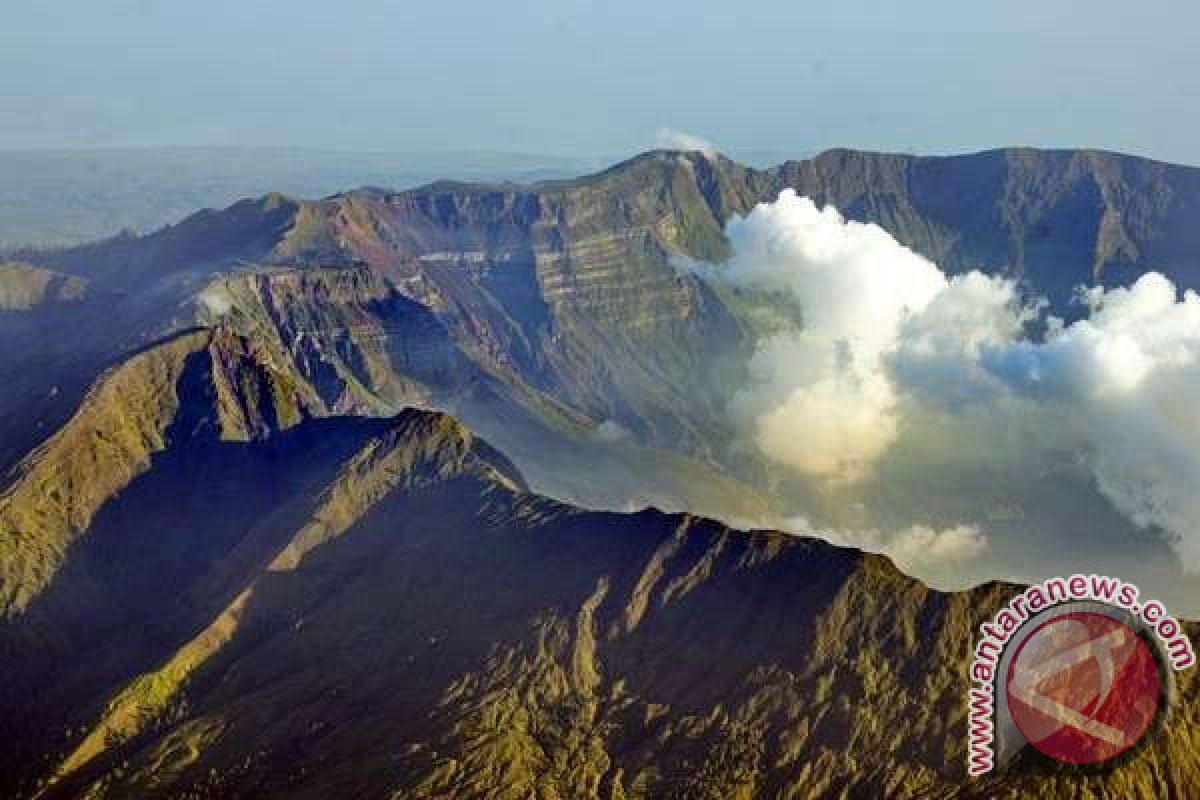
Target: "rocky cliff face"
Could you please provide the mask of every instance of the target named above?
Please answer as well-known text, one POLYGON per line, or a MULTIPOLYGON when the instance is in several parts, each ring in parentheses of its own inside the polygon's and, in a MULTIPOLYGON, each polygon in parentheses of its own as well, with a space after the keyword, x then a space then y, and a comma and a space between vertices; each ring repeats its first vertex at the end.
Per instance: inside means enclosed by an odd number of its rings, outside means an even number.
MULTIPOLYGON (((582 413, 595 424, 609 418, 662 437, 689 436, 698 446, 703 437, 687 427, 696 423, 670 410, 688 405, 704 414, 705 387, 692 368, 708 351, 737 337, 737 323, 702 285, 679 275, 666 261, 672 254, 716 258, 723 254, 722 217, 727 206, 744 207, 751 198, 740 179, 744 171, 727 161, 715 166, 701 158, 665 153, 646 157, 581 181, 527 188, 438 185, 407 193, 357 192, 306 209, 273 256, 281 262, 308 264, 361 260, 441 318, 457 344, 488 371, 525 385, 582 413)), ((720 424, 715 415, 707 414, 706 423, 720 424)))

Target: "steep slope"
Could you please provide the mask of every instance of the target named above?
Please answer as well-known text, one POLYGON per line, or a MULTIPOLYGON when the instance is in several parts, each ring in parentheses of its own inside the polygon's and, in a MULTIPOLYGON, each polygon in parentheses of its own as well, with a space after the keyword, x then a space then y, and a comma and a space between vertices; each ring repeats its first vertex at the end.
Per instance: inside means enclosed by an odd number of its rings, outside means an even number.
MULTIPOLYGON (((518 462, 529 479, 544 492, 594 506, 619 507, 635 502, 687 507, 712 513, 724 512, 749 518, 764 518, 767 506, 755 492, 703 462, 640 447, 631 433, 606 418, 595 419, 562 401, 556 394, 534 386, 508 362, 479 358, 438 313, 409 297, 386 278, 365 267, 307 269, 279 268, 246 271, 214 281, 199 295, 199 318, 206 323, 225 325, 277 355, 276 363, 290 365, 297 380, 310 385, 324 407, 339 413, 389 414, 411 404, 446 409, 483 431, 518 462), (571 468, 580 462, 591 465, 586 475, 571 468)), ((675 408, 684 409, 686 400, 679 397, 675 408)))
MULTIPOLYGON (((392 419, 331 417, 309 419, 321 400, 271 366, 271 357, 226 329, 189 331, 134 355, 99 381, 64 428, 20 464, 0 498, 0 597, 0 654, 6 679, 0 689, 0 736, 9 744, 0 755, 0 795, 25 784, 54 762, 57 743, 95 712, 93 704, 178 647, 243 588, 247 579, 271 560, 305 519, 324 525, 341 513, 342 496, 318 507, 316 499, 338 471, 381 451, 394 456, 383 467, 389 480, 422 480, 422 468, 451 470, 449 449, 470 438, 447 418, 409 414, 392 419), (419 436, 432 449, 426 458, 411 440, 419 436)), ((371 496, 366 484, 353 482, 354 497, 371 496)), ((493 453, 491 461, 515 475, 502 457, 493 453)), ((481 446, 463 452, 459 466, 468 461, 481 446)))
POLYGON ((672 253, 717 258, 724 253, 722 210, 750 201, 738 179, 745 171, 725 160, 718 166, 703 159, 666 153, 639 158, 588 179, 529 187, 440 184, 404 193, 354 192, 306 209, 272 256, 281 262, 306 264, 363 261, 438 315, 457 344, 484 369, 542 392, 599 422, 610 418, 655 438, 684 438, 703 449, 701 426, 720 426, 710 389, 691 368, 718 344, 737 340, 737 323, 702 284, 681 278, 666 262, 672 253), (671 411, 687 402, 696 410, 685 416, 671 411))
POLYGON ((201 427, 212 427, 214 436, 222 440, 247 441, 298 422, 307 401, 285 376, 256 361, 250 345, 229 332, 199 330, 184 333, 137 355, 102 378, 84 400, 74 418, 19 465, 0 498, 0 540, 3 544, 0 590, 0 617, 21 612, 53 579, 74 540, 88 529, 97 511, 150 467, 154 456, 201 427), (180 386, 191 389, 190 397, 180 397, 180 386))
POLYGON ((939 594, 900 574, 885 559, 771 532, 744 533, 688 515, 589 513, 526 493, 512 465, 449 417, 413 411, 393 421, 351 454, 303 514, 274 518, 242 540, 258 553, 253 570, 216 572, 211 616, 173 651, 145 660, 138 674, 96 698, 47 772, 42 797, 365 797, 548 798, 966 796, 1181 797, 1200 769, 1192 743, 1200 711, 1189 672, 1169 736, 1110 774, 1069 778, 1033 764, 1005 778, 969 783, 964 777, 966 667, 976 626, 1013 588, 995 585, 957 594, 939 594))
POLYGON ((342 452, 380 423, 367 420, 279 435, 302 419, 304 397, 250 352, 246 342, 227 332, 197 330, 178 335, 134 356, 104 376, 91 391, 69 422, 6 477, 0 496, 0 650, 6 679, 0 687, 0 706, 21 710, 0 720, 0 736, 13 745, 0 760, 6 776, 35 766, 27 757, 46 757, 45 737, 61 735, 63 723, 95 693, 123 677, 146 654, 172 645, 199 612, 179 596, 236 545, 247 528, 290 498, 307 499, 316 481, 344 457, 342 452))

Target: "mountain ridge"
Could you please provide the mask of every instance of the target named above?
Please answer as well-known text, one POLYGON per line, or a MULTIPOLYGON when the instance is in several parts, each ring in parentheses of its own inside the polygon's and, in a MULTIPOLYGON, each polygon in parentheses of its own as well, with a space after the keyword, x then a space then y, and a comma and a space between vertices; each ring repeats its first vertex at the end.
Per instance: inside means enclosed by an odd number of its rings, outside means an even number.
MULTIPOLYGON (((769 199, 781 188, 792 188, 821 202, 834 202, 847 216, 881 224, 903 242, 956 271, 973 265, 995 270, 1006 265, 1020 273, 1029 259, 1037 269, 1048 269, 1047 258, 1069 255, 1059 244, 1042 254, 1038 238, 1062 239, 1062 235, 1036 226, 1053 224, 1054 207, 1026 199, 1026 182, 1035 182, 1042 198, 1060 195, 1052 184, 1065 182, 1088 190, 1071 202, 1099 204, 1090 227, 1088 247, 1082 251, 1097 271, 1076 278, 1104 277, 1103 267, 1112 264, 1114 280, 1126 277, 1125 268, 1141 268, 1168 255, 1172 261, 1184 257, 1181 244, 1170 243, 1162 254, 1143 240, 1144 226, 1179 202, 1192 209, 1200 181, 1200 169, 1102 150, 998 148, 950 156, 916 156, 834 148, 809 159, 793 160, 759 171, 718 156, 667 150, 648 151, 595 173, 571 179, 522 183, 436 182, 406 190, 352 189, 315 201, 299 201, 276 194, 244 200, 221 211, 206 210, 150 235, 118 238, 80 248, 35 254, 45 261, 84 270, 96 247, 121 249, 130 239, 147 242, 169 237, 152 249, 170 253, 169 238, 221 215, 234 219, 257 205, 268 215, 281 204, 291 212, 379 197, 395 202, 450 195, 496 195, 537 196, 582 190, 629 176, 664 181, 663 167, 681 159, 694 169, 712 166, 720 190, 730 192, 730 204, 717 208, 718 228, 731 213, 744 213, 752 203, 769 199), (975 243, 964 249, 936 229, 920 230, 912 217, 947 214, 935 192, 924 188, 934 178, 954 189, 965 177, 1002 204, 992 212, 980 205, 990 224, 1015 228, 999 259, 999 241, 975 243), (1018 192, 1005 201, 1003 192, 1018 192), (1122 204, 1137 201, 1126 210, 1122 204)), ((1048 287, 1056 303, 1063 302, 1062 286, 1052 282, 1048 287)), ((980 237, 982 221, 970 223, 969 236, 980 237)), ((1190 286, 1195 282, 1190 270, 1180 284, 1190 286)), ((1155 265, 1178 277, 1171 264, 1155 265)))
MULTIPOLYGON (((839 208, 849 218, 876 223, 952 275, 975 268, 1016 280, 1024 298, 1049 297, 1048 311, 1069 321, 1085 311, 1074 299, 1078 285, 1120 285, 1153 268, 1185 288, 1200 288, 1200 232, 1190 223, 1200 205, 1200 171, 1099 152, 997 150, 964 156, 928 158, 837 150, 763 171, 695 152, 653 151, 575 181, 507 187, 441 184, 409 191, 353 191, 312 203, 273 195, 202 213, 154 234, 29 257, 43 268, 87 277, 89 289, 66 321, 49 308, 0 315, 0 334, 14 329, 30 346, 0 351, 0 373, 12 376, 14 391, 0 398, 0 464, 10 465, 60 426, 94 377, 97 363, 111 363, 147 342, 188 326, 225 324, 270 353, 271 362, 314 398, 313 413, 391 414, 413 404, 448 410, 511 456, 538 491, 588 507, 617 509, 644 503, 776 527, 797 511, 772 468, 739 431, 729 407, 730 393, 747 381, 746 365, 760 340, 796 311, 679 269, 680 259, 720 264, 728 255, 727 220, 788 188, 839 208), (572 465, 595 465, 586 475, 572 465)), ((890 530, 928 521, 914 504, 893 518, 880 514, 852 524, 890 530)), ((1083 480, 1077 492, 1105 527, 1127 525, 1083 480)), ((848 524, 807 497, 802 512, 816 527, 848 524)), ((1011 507, 1010 497, 996 496, 996 507, 1011 507)))
MULTIPOLYGON (((229 585, 234 598, 196 635, 110 691, 55 762, 53 779, 35 792, 38 797, 325 796, 332 792, 404 797, 616 797, 715 796, 836 797, 846 792, 899 796, 1041 796, 1063 778, 1040 767, 962 787, 966 676, 974 628, 1016 588, 999 582, 958 593, 938 593, 899 573, 887 558, 775 532, 740 532, 688 514, 589 512, 529 494, 506 466, 459 469, 471 434, 447 416, 414 410, 367 439, 305 512, 255 560, 261 565, 229 585), (414 483, 402 465, 421 463, 420 451, 430 458, 414 483)), ((1184 745, 1196 723, 1196 707, 1188 701, 1172 726, 1179 738, 1156 740, 1153 755, 1103 775, 1070 778, 1079 797, 1136 797, 1160 779, 1181 787, 1197 764, 1184 745)))

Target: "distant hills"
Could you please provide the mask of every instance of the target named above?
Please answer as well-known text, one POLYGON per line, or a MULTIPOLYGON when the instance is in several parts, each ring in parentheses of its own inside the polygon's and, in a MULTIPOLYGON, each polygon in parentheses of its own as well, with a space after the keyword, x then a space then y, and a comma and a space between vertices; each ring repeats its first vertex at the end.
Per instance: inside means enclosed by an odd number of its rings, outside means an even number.
POLYGON ((352 186, 374 185, 398 187, 421 185, 446 176, 466 180, 533 180, 574 175, 596 165, 582 159, 485 151, 395 152, 376 153, 288 147, 167 147, 63 150, 0 150, 0 250, 27 245, 46 246, 79 244, 127 229, 145 233, 176 221, 200 208, 223 207, 243 197, 278 191, 302 197, 318 198, 352 186))

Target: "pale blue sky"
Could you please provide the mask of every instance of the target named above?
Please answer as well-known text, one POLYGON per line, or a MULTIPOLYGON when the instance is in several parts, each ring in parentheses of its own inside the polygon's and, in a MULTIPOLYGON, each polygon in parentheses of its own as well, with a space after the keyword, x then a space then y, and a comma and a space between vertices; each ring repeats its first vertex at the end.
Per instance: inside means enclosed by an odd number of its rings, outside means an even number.
POLYGON ((364 150, 490 149, 581 156, 614 156, 654 146, 654 131, 663 125, 704 136, 731 153, 766 150, 800 155, 834 145, 938 153, 1014 144, 1102 147, 1200 164, 1199 4, 1192 2, 1056 2, 1052 0, 814 3, 801 0, 656 2, 649 0, 444 0, 418 3, 380 0, 205 0, 15 0, 5 4, 0 32, 0 148, 171 145, 296 145, 364 150))

